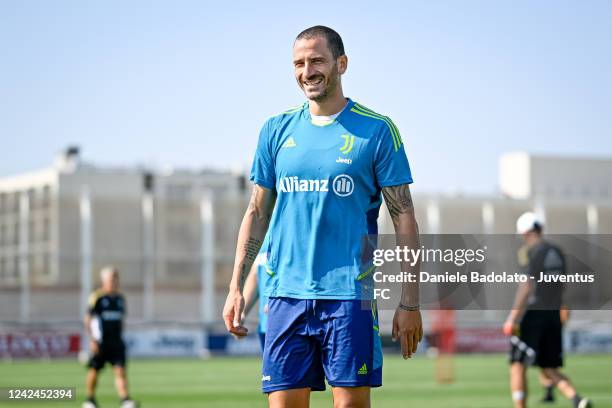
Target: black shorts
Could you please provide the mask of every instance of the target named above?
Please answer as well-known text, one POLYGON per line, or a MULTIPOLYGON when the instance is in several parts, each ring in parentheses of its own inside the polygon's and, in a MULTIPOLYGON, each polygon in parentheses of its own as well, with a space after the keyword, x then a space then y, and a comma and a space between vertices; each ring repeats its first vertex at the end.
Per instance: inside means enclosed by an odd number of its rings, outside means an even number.
POLYGON ((99 370, 103 368, 107 362, 116 367, 125 367, 126 363, 126 351, 125 344, 122 342, 104 343, 99 344, 99 352, 91 356, 88 362, 87 366, 96 370, 99 370))
POLYGON ((520 325, 520 332, 518 336, 513 336, 511 340, 510 362, 520 362, 527 365, 534 365, 544 368, 557 368, 563 366, 562 325, 560 319, 560 313, 558 310, 548 311, 538 311, 532 310, 525 313, 520 325))

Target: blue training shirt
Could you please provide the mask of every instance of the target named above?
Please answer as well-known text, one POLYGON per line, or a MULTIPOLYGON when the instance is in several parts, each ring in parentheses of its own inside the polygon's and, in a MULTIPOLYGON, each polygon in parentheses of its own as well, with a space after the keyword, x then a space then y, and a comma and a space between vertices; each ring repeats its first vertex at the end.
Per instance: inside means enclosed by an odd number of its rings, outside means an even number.
POLYGON ((399 132, 390 119, 349 99, 346 107, 334 121, 324 126, 313 124, 308 107, 308 102, 267 120, 261 131, 250 177, 254 183, 277 192, 277 198, 268 233, 267 251, 268 255, 267 269, 271 276, 265 290, 265 296, 304 299, 362 299, 371 297, 371 285, 366 283, 371 277, 372 265, 364 243, 368 233, 375 234, 382 187, 413 183, 411 172, 399 132))

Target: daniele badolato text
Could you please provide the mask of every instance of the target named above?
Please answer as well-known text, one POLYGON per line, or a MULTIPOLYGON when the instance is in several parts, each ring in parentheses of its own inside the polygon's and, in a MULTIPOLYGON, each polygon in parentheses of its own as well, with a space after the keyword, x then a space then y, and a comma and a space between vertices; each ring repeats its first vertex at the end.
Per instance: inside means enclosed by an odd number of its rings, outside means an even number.
MULTIPOLYGON (((538 283, 594 283, 594 274, 548 274, 541 272, 536 276, 531 276, 521 273, 495 272, 463 271, 436 273, 421 271, 417 274, 412 272, 402 272, 391 274, 376 270, 373 275, 374 281, 378 283, 413 283, 417 282, 424 283, 520 283, 532 280, 538 283)), ((386 263, 396 262, 415 266, 420 260, 420 264, 430 264, 435 263, 452 264, 460 268, 468 264, 472 265, 484 262, 486 247, 475 249, 427 249, 423 247, 416 249, 398 246, 394 249, 378 249, 373 252, 373 263, 376 267, 380 267, 386 263)))

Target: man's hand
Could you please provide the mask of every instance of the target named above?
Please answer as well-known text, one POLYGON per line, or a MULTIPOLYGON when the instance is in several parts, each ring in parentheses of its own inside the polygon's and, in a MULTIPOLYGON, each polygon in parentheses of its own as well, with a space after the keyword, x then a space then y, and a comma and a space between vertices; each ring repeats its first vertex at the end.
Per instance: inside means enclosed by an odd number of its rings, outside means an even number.
POLYGON ((423 336, 422 320, 420 311, 408 311, 398 308, 395 312, 392 328, 392 335, 393 341, 401 340, 400 341, 402 352, 404 359, 411 358, 412 354, 416 352, 418 343, 420 342, 423 336))
POLYGON ((245 337, 248 333, 247 328, 241 325, 241 318, 244 307, 244 298, 238 289, 230 289, 226 301, 223 311, 223 318, 227 331, 239 338, 245 337))
POLYGON ((91 353, 94 354, 94 355, 99 353, 99 347, 98 343, 94 340, 90 340, 89 343, 89 348, 91 353))
POLYGON ((518 326, 516 322, 515 322, 513 318, 509 317, 505 322, 502 329, 505 336, 511 336, 515 334, 518 330, 518 326))
POLYGON ((564 325, 566 324, 569 319, 570 315, 570 312, 567 306, 565 305, 563 305, 560 310, 560 316, 561 324, 564 325))

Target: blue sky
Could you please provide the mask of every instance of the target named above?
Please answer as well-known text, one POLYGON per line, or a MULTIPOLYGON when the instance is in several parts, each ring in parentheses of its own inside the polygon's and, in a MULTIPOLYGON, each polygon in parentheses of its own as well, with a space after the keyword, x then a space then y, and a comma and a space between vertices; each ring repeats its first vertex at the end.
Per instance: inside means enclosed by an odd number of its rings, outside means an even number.
POLYGON ((101 164, 248 169, 259 130, 266 118, 304 100, 292 76, 291 49, 294 36, 304 28, 317 24, 330 25, 343 35, 350 66, 343 80, 345 94, 394 119, 402 134, 415 179, 415 191, 483 193, 497 191, 497 159, 503 152, 521 150, 548 154, 612 156, 612 2, 608 1, 349 1, 267 2, 141 1, 4 1, 0 2, 0 136, 2 143, 0 177, 47 166, 55 154, 69 144, 81 145, 85 159, 101 164))

